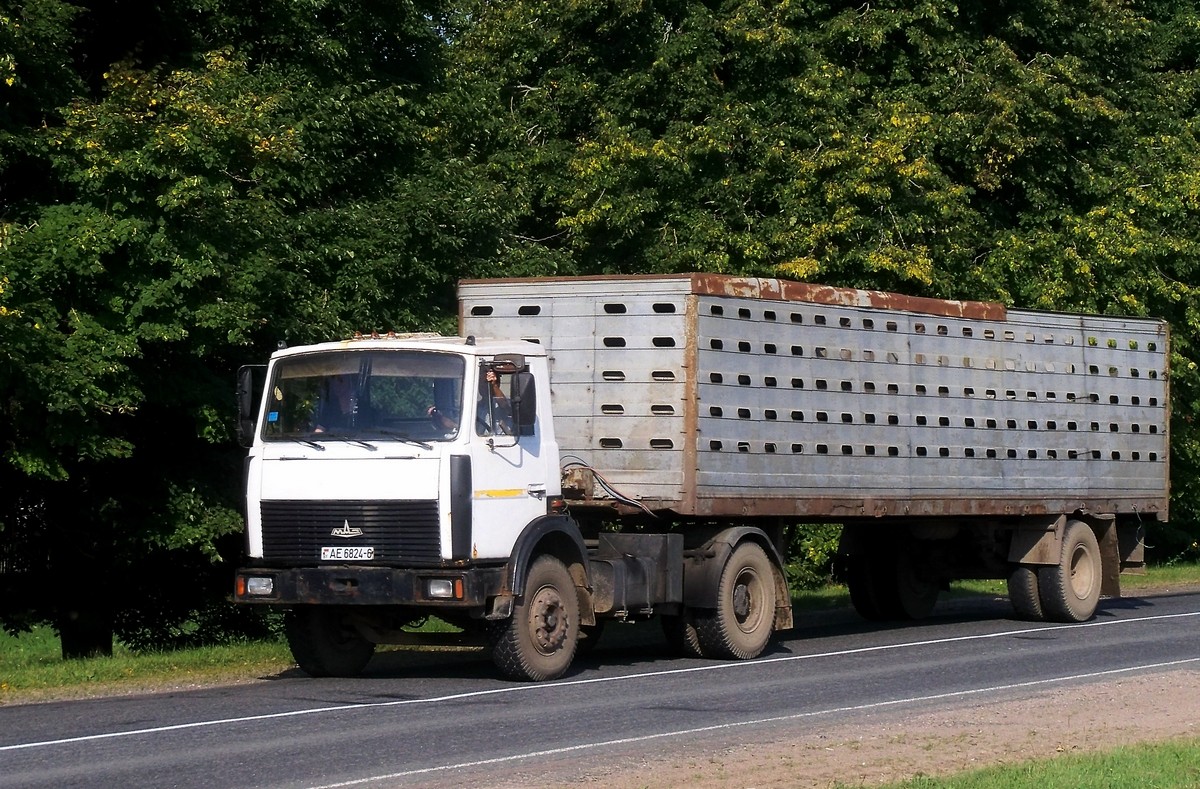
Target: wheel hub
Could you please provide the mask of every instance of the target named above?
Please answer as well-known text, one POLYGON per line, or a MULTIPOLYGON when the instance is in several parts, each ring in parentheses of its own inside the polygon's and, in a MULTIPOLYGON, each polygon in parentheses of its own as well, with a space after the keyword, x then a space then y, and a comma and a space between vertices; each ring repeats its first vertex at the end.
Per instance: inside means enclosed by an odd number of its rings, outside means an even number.
POLYGON ((1083 599, 1089 594, 1094 583, 1094 573, 1090 555, 1084 546, 1078 546, 1071 556, 1069 581, 1071 589, 1078 598, 1083 599))
POLYGON ((537 647, 542 654, 551 654, 562 648, 567 638, 568 623, 564 613, 563 601, 554 588, 542 588, 535 597, 531 609, 531 622, 534 640, 537 647))
POLYGON ((733 608, 735 616, 742 622, 749 616, 751 607, 750 600, 750 592, 748 584, 738 584, 734 591, 733 598, 733 608))

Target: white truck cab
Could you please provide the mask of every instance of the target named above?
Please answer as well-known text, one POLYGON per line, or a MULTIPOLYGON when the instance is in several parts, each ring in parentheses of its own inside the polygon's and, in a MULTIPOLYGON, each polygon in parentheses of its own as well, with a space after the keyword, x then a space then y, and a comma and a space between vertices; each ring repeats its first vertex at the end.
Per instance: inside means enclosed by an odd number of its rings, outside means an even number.
MULTIPOLYGON (((511 562, 519 539, 569 529, 562 514, 557 451, 552 420, 538 410, 550 403, 544 350, 534 343, 418 335, 386 335, 280 350, 271 356, 256 413, 248 369, 241 388, 244 443, 249 445, 246 472, 247 566, 237 574, 236 600, 292 607, 289 636, 302 668, 314 674, 356 674, 375 646, 398 637, 401 626, 436 609, 447 619, 505 619, 511 614, 513 572, 524 570, 511 562)), ((583 561, 582 546, 576 545, 576 562, 583 561)))

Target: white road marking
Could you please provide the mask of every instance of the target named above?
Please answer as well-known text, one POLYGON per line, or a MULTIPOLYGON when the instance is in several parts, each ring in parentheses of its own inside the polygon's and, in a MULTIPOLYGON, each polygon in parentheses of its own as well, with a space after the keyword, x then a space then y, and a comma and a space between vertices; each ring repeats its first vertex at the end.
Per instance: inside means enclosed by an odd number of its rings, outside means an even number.
MULTIPOLYGON (((667 669, 634 674, 533 684, 525 684, 425 698, 348 704, 193 722, 0 746, 0 752, 12 751, 191 729, 329 713, 448 702, 479 698, 503 694, 537 692, 556 688, 638 680, 650 678, 711 671, 744 670, 763 665, 940 645, 968 641, 984 640, 1050 631, 1059 631, 1200 617, 1199 611, 1070 624, 1045 625, 999 632, 923 640, 798 655, 790 655, 747 661, 722 662, 684 668, 667 669)), ((1193 662, 1186 660, 1175 663, 1152 664, 1113 670, 1113 673, 1143 670, 1193 662)), ((1085 674, 1027 683, 1032 685, 1104 675, 1102 671, 1094 675, 1085 674)), ((979 689, 926 698, 934 699, 988 691, 979 689)), ((828 714, 840 710, 827 710, 806 715, 828 714)), ((880 705, 906 703, 912 700, 898 700, 880 705)), ((748 724, 724 724, 713 729, 748 724)), ((870 708, 864 707, 846 707, 845 711, 870 708)), ((788 717, 758 721, 786 720, 788 717)))

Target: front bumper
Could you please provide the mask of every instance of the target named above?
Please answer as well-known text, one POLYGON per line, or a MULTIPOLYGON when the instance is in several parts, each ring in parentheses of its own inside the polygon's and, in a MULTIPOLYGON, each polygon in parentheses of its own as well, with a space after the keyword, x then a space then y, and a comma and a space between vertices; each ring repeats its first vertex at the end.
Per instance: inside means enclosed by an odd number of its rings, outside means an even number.
POLYGON ((482 608, 495 598, 506 594, 504 567, 425 569, 417 570, 380 567, 355 567, 340 566, 313 568, 242 568, 236 572, 234 602, 248 604, 295 605, 327 604, 338 605, 397 605, 463 609, 482 608))

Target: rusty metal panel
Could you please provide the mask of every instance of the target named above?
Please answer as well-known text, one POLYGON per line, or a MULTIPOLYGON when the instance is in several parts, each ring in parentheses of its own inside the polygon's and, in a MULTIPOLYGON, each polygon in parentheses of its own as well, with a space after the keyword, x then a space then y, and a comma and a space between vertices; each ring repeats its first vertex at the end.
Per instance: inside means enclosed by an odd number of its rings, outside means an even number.
POLYGON ((836 287, 766 278, 751 278, 717 275, 691 274, 694 293, 722 297, 800 302, 837 306, 855 307, 955 317, 966 317, 987 320, 1005 320, 1006 309, 997 303, 932 299, 885 292, 836 287))
POLYGON ((771 280, 707 275, 480 281, 461 284, 462 333, 533 338, 550 348, 553 403, 561 452, 597 468, 622 494, 651 506, 699 516, 778 515, 834 518, 929 515, 1016 515, 1074 511, 1135 512, 1165 520, 1167 509, 1168 412, 1166 324, 1161 321, 1016 311, 978 302, 948 302, 771 280))

